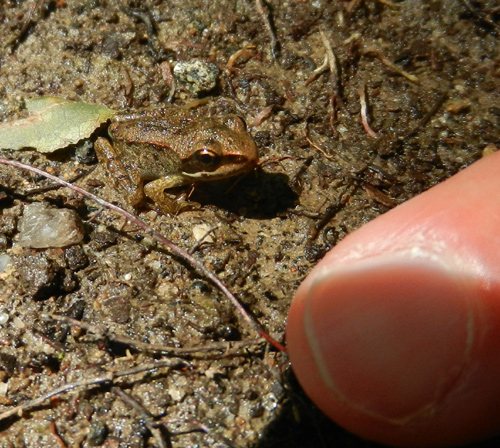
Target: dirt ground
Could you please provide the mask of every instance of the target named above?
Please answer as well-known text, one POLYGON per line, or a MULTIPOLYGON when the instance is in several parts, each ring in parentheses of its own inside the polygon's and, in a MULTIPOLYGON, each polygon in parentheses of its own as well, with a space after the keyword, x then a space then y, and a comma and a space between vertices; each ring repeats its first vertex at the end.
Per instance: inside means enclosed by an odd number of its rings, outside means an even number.
MULTIPOLYGON (((24 115, 24 99, 48 95, 103 105, 118 110, 172 104, 182 106, 199 99, 181 82, 173 84, 172 71, 177 63, 199 59, 219 68, 216 88, 201 95, 200 116, 235 113, 244 118, 258 146, 263 165, 240 181, 228 180, 196 188, 191 198, 202 205, 173 217, 157 213, 153 204, 136 212, 142 220, 202 261, 222 280, 271 335, 283 343, 287 311, 297 286, 328 249, 356 228, 450 176, 500 145, 500 10, 495 0, 359 0, 345 1, 317 0, 171 0, 7 0, 0 2, 0 119, 11 120, 24 115), (212 230, 210 241, 198 245, 194 233, 202 225, 212 230), (366 126, 361 121, 362 102, 367 103, 366 126)), ((286 356, 261 341, 253 342, 258 336, 212 284, 125 219, 68 189, 33 190, 50 185, 43 177, 0 166, 0 252, 13 262, 0 276, 0 414, 74 381, 76 388, 0 421, 0 447, 225 447, 367 447, 375 445, 352 436, 328 421, 310 404, 295 381, 286 356), (20 247, 18 222, 25 206, 35 201, 75 210, 84 223, 84 242, 65 248, 32 249, 20 247), (50 319, 49 314, 65 316, 67 320, 50 319), (70 317, 91 326, 84 329, 70 317), (165 346, 179 349, 169 355, 165 346)), ((79 175, 76 185, 133 211, 98 163, 88 141, 46 156, 33 151, 0 151, 0 156, 28 163, 67 180, 79 175)))

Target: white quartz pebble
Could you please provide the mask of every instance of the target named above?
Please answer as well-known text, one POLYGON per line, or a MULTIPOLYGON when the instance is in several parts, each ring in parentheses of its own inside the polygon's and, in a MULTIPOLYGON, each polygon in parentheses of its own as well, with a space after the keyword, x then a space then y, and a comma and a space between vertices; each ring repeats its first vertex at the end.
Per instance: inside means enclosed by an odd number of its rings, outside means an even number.
POLYGON ((19 223, 19 237, 18 242, 22 247, 37 248, 63 247, 81 243, 84 237, 84 230, 80 219, 74 210, 66 209, 60 209, 54 208, 42 203, 34 203, 26 206, 19 223))

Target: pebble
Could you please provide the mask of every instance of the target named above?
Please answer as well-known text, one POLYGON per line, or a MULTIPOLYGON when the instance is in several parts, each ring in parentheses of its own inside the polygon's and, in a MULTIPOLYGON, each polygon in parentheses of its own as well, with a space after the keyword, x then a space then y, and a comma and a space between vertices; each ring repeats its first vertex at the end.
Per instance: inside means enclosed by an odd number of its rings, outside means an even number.
POLYGON ((56 209, 42 203, 34 203, 25 206, 23 215, 20 220, 19 227, 19 237, 18 242, 20 246, 28 248, 37 248, 64 247, 81 243, 84 237, 84 233, 83 226, 79 217, 74 210, 66 209, 56 209))
POLYGON ((12 321, 13 327, 20 330, 26 328, 26 325, 23 320, 16 316, 15 316, 12 321))
POLYGON ((2 326, 8 322, 9 318, 9 314, 2 312, 0 314, 0 326, 2 326))
POLYGON ((458 114, 462 112, 466 111, 470 108, 471 104, 468 100, 456 100, 448 103, 447 107, 447 111, 453 114, 458 114))
POLYGON ((5 272, 9 265, 12 265, 12 259, 6 254, 1 254, 0 257, 0 272, 5 272))
POLYGON ((196 96, 199 96, 209 92, 216 87, 220 71, 219 70, 216 65, 199 59, 195 59, 188 61, 181 61, 176 64, 173 71, 175 77, 189 92, 196 96))
POLYGON ((207 243, 213 243, 214 239, 211 232, 210 234, 210 232, 213 228, 207 224, 198 224, 193 227, 192 232, 195 239, 198 243, 202 242, 207 243))

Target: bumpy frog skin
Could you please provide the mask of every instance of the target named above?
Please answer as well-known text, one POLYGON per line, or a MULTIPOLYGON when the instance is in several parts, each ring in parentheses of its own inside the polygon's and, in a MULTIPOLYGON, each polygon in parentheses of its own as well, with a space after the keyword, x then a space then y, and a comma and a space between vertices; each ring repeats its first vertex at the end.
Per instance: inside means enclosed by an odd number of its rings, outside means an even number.
POLYGON ((108 130, 110 140, 99 138, 94 145, 99 160, 106 168, 108 172, 126 192, 128 201, 131 205, 137 206, 148 196, 163 213, 176 213, 181 207, 165 194, 166 189, 197 183, 227 178, 253 170, 258 160, 258 151, 254 142, 247 132, 243 120, 234 114, 220 117, 200 117, 193 114, 190 110, 176 107, 167 107, 147 110, 132 114, 126 113, 116 114, 108 130))

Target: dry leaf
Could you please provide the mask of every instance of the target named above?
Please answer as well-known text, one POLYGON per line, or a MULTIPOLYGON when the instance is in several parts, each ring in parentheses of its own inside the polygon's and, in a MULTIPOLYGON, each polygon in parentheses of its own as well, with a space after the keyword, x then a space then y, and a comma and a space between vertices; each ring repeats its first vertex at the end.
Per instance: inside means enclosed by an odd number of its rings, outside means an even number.
POLYGON ((0 148, 16 150, 24 148, 34 148, 40 152, 49 153, 89 137, 96 128, 117 112, 102 106, 72 101, 56 97, 48 96, 26 101, 29 117, 0 125, 0 148))

